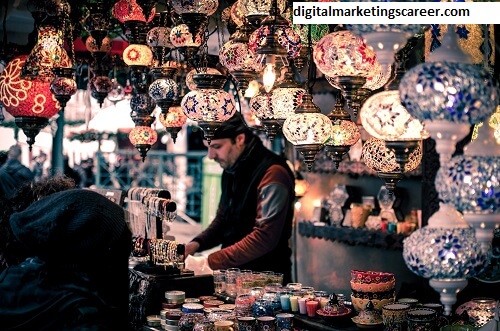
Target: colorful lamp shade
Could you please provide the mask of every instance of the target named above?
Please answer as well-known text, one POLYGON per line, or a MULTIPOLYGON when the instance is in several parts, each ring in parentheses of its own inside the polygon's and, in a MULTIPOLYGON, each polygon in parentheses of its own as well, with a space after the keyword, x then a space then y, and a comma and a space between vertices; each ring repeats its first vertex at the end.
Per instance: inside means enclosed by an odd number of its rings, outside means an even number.
POLYGON ((137 117, 135 116, 141 117, 145 115, 148 116, 152 113, 156 105, 152 98, 147 94, 138 93, 133 95, 130 101, 130 107, 132 111, 131 114, 132 118, 137 117))
POLYGON ((394 60, 394 54, 404 46, 410 37, 423 30, 421 25, 417 24, 349 24, 345 26, 352 32, 362 37, 367 46, 371 47, 376 52, 378 62, 386 68, 392 64, 394 60))
POLYGON ((54 95, 59 102, 61 108, 63 111, 67 103, 70 99, 77 91, 77 86, 76 82, 74 78, 75 69, 71 68, 55 68, 53 69, 55 76, 54 80, 50 83, 50 90, 54 95))
MULTIPOLYGON (((272 4, 273 1, 263 0, 239 0, 240 4, 244 9, 247 17, 252 16, 260 15, 265 16, 269 15, 272 4)), ((286 1, 282 0, 278 0, 277 5, 279 13, 283 13, 286 7, 286 1)))
POLYGON ((50 90, 50 83, 38 80, 25 80, 21 78, 21 70, 27 58, 25 54, 11 60, 4 69, 0 75, 0 100, 3 106, 8 113, 15 117, 16 124, 22 128, 28 139, 27 141, 31 148, 36 136, 42 128, 46 126, 50 118, 59 112, 60 108, 59 104, 55 97, 50 90))
MULTIPOLYGON (((279 44, 285 48, 287 53, 287 57, 292 59, 298 56, 301 48, 302 44, 300 37, 292 28, 291 23, 287 26, 275 26, 274 31, 277 40, 279 44)), ((271 32, 272 28, 268 25, 263 25, 250 34, 248 44, 249 48, 252 52, 256 52, 261 47, 266 45, 266 38, 271 32)))
POLYGON ((195 31, 191 32, 188 25, 184 24, 180 24, 172 28, 170 36, 170 40, 173 45, 178 48, 185 47, 200 47, 204 40, 204 27, 200 28, 195 31))
POLYGON ((112 39, 108 36, 104 37, 101 43, 100 47, 98 47, 96 40, 91 36, 89 35, 85 41, 85 45, 87 50, 92 53, 97 52, 101 52, 105 53, 109 52, 112 48, 112 39))
POLYGON ((224 44, 219 51, 219 60, 221 64, 229 70, 229 71, 237 81, 239 90, 244 91, 248 88, 248 83, 256 76, 257 58, 257 54, 249 49, 248 43, 236 38, 233 38, 224 44))
POLYGON ((298 87, 284 87, 279 86, 271 91, 271 106, 272 116, 282 125, 287 118, 295 113, 295 111, 302 103, 304 94, 306 94, 306 90, 302 88, 298 87))
POLYGON ((31 79, 42 80, 50 83, 53 79, 55 75, 52 70, 55 67, 71 67, 72 63, 64 47, 63 30, 51 25, 41 25, 38 29, 38 37, 37 42, 31 51, 23 66, 21 74, 24 79, 31 79))
POLYGON ((123 52, 123 59, 125 63, 129 66, 148 66, 152 64, 153 58, 153 54, 151 50, 148 46, 140 44, 129 44, 123 52))
POLYGON ((273 118, 273 113, 271 99, 271 95, 264 91, 262 91, 251 97, 249 103, 249 107, 252 113, 260 119, 269 118, 273 118))
POLYGON ((419 140, 428 136, 424 131, 423 126, 420 121, 410 115, 406 109, 401 104, 398 90, 381 91, 373 95, 366 100, 361 108, 360 115, 361 122, 366 131, 372 136, 380 139, 389 140, 419 140))
POLYGON ((221 123, 227 120, 233 116, 236 110, 234 99, 232 95, 222 89, 226 82, 227 78, 222 75, 200 74, 193 77, 199 88, 191 91, 184 96, 181 102, 181 106, 184 113, 191 120, 196 121, 203 131, 209 145, 215 130, 219 127, 221 123))
POLYGON ((192 13, 200 13, 209 16, 214 14, 218 7, 218 0, 191 0, 187 1, 177 0, 172 0, 171 3, 173 8, 177 14, 192 13))
POLYGON ((136 0, 118 0, 114 5, 112 9, 112 15, 121 23, 125 23, 131 21, 136 21, 145 23, 149 23, 153 20, 156 13, 156 9, 154 6, 150 9, 148 13, 144 13, 143 9, 138 4, 136 0))
POLYGON ((282 130, 286 139, 295 146, 296 150, 302 155, 309 171, 312 171, 312 165, 318 152, 322 149, 324 144, 329 138, 332 132, 332 125, 328 117, 322 114, 320 108, 312 101, 312 97, 308 92, 303 95, 303 102, 296 110, 294 114, 288 117, 283 124, 282 130))
POLYGON ((244 20, 247 13, 245 8, 241 6, 241 2, 238 0, 233 3, 233 4, 230 9, 230 15, 231 19, 238 27, 243 25, 244 24, 244 20))
MULTIPOLYGON (((395 153, 390 149, 386 147, 384 140, 373 137, 370 137, 363 145, 362 155, 361 157, 366 165, 371 169, 377 172, 401 172, 400 167, 396 159, 395 153)), ((404 172, 410 172, 416 169, 420 163, 422 158, 422 151, 420 146, 416 146, 418 147, 411 153, 409 162, 405 165, 404 172)))
POLYGON ((150 30, 149 30, 146 36, 147 45, 150 47, 162 47, 173 48, 173 45, 170 40, 170 36, 172 28, 168 27, 154 27, 150 30))
POLYGON ((191 90, 195 90, 197 89, 197 85, 193 78, 195 74, 208 74, 221 75, 220 71, 214 68, 207 67, 205 68, 199 68, 199 72, 195 69, 191 70, 186 76, 186 86, 191 90))
POLYGON ((348 76, 373 77, 376 64, 376 56, 373 50, 367 47, 361 38, 346 30, 341 30, 329 34, 323 37, 313 48, 313 59, 317 67, 324 75, 333 77, 338 76, 348 76))
POLYGON ((187 121, 187 117, 184 113, 180 105, 178 105, 169 107, 169 112, 165 114, 160 112, 159 116, 159 120, 165 128, 167 132, 169 132, 174 143, 175 143, 179 132, 187 121))
POLYGON ((132 144, 138 149, 142 157, 143 162, 147 153, 150 149, 156 142, 158 137, 156 131, 149 126, 136 126, 130 131, 129 135, 129 139, 132 144))
MULTIPOLYGON (((174 100, 178 98, 179 92, 179 88, 177 84, 174 80, 170 78, 165 75, 155 75, 155 80, 151 84, 148 91, 150 96, 161 109, 164 114, 169 111, 170 106, 174 100)), ((164 68, 155 68, 154 70, 162 71, 164 68)))
MULTIPOLYGON (((391 76, 391 72, 389 69, 385 68, 377 61, 375 64, 374 71, 372 72, 372 76, 366 78, 366 81, 362 87, 364 89, 370 90, 370 91, 379 89, 386 84, 391 76)), ((340 90, 341 88, 335 78, 327 75, 325 77, 330 85, 340 90)))
POLYGON ((476 240, 474 229, 468 226, 463 217, 452 205, 441 203, 439 210, 430 217, 427 226, 417 230, 403 241, 403 259, 410 270, 421 277, 430 278, 430 285, 441 294, 441 301, 445 307, 444 315, 451 315, 451 309, 456 300, 456 294, 467 285, 467 279, 481 272, 486 261, 486 255, 482 252, 479 244, 476 240))

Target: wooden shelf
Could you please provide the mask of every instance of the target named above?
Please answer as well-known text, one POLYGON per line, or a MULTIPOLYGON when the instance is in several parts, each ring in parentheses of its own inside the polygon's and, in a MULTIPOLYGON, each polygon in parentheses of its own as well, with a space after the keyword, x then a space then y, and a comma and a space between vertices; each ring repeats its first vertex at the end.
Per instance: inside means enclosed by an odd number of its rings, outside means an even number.
POLYGON ((345 227, 333 226, 322 223, 303 220, 298 222, 298 228, 299 234, 305 237, 319 238, 332 241, 336 241, 350 245, 360 245, 385 249, 398 250, 403 250, 403 241, 406 235, 379 231, 375 231, 364 229, 357 229, 349 227, 345 227))

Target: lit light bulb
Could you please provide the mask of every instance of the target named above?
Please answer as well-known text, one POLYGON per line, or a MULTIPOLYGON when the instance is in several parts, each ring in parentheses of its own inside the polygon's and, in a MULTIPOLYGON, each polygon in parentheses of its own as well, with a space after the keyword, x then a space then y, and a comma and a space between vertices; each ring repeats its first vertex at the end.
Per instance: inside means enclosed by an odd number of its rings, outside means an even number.
POLYGON ((269 93, 273 87, 274 83, 276 79, 275 64, 273 63, 267 63, 265 68, 263 72, 263 83, 265 91, 269 93))

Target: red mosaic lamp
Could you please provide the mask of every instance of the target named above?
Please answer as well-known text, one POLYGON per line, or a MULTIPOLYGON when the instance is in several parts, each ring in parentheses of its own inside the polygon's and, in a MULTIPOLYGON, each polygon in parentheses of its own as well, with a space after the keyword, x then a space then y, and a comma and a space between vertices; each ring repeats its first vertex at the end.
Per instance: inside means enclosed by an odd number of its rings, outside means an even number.
POLYGON ((39 80, 25 80, 20 77, 22 69, 28 56, 22 55, 11 60, 0 75, 0 100, 8 113, 15 117, 15 124, 25 132, 30 151, 35 140, 36 135, 48 124, 48 120, 60 110, 59 102, 51 92, 50 87, 51 83, 39 80))

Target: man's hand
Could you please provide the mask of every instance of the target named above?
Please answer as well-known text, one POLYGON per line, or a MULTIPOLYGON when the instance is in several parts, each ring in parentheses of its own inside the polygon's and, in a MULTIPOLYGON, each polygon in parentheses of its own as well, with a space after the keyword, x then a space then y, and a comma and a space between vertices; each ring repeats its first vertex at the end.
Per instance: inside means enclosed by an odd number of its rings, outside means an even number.
POLYGON ((186 244, 185 245, 185 256, 192 255, 195 253, 196 253, 200 246, 198 242, 193 241, 186 244))

